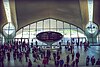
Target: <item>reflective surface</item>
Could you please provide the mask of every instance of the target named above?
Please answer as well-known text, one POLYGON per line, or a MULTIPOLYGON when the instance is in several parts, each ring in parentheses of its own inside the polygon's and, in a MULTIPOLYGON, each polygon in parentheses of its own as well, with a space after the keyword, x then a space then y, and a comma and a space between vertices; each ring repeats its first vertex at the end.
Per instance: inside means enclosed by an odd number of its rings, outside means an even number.
MULTIPOLYGON (((89 55, 90 57, 94 55, 97 61, 98 58, 100 58, 100 46, 91 46, 91 48, 88 48, 90 49, 86 52, 84 52, 84 48, 82 47, 83 48, 78 47, 80 48, 75 47, 74 52, 75 50, 75 54, 78 50, 80 53, 80 61, 79 59, 80 63, 79 61, 79 67, 86 67, 88 66, 85 66, 86 56, 89 55)), ((4 63, 5 67, 27 67, 28 64, 25 60, 25 55, 23 58, 23 62, 22 63, 18 61, 20 60, 18 60, 14 61, 13 59, 13 55, 11 56, 11 60, 9 63, 6 58, 4 61, 4 63)), ((40 66, 43 67, 42 60, 39 60, 36 62, 33 61, 32 53, 31 52, 30 56, 32 63, 33 66, 31 67, 37 67, 38 64, 42 65, 40 66)), ((71 55, 69 51, 67 51, 65 52, 64 46, 63 48, 61 56, 61 59, 65 60, 66 56, 69 54, 71 60, 71 55)), ((54 61, 53 58, 52 58, 47 66, 48 67, 52 67, 50 66, 55 67, 54 65, 54 61)), ((100 66, 91 66, 91 62, 90 65, 87 67, 96 67, 100 67, 100 66)), ((70 62, 71 64, 71 61, 70 62)))

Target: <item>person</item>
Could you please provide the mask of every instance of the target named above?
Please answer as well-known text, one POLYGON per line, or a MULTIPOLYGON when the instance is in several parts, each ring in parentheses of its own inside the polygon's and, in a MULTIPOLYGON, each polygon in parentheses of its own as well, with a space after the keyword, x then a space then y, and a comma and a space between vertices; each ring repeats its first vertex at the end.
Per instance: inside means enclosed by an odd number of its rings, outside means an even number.
POLYGON ((71 55, 72 54, 73 48, 72 43, 70 46, 71 55))
POLYGON ((14 60, 16 60, 16 52, 14 50, 13 55, 14 60))
POLYGON ((76 57, 76 62, 75 60, 76 64, 76 67, 78 67, 79 59, 80 58, 76 57))
POLYGON ((46 67, 46 65, 48 62, 47 61, 47 57, 43 57, 45 58, 43 59, 42 64, 44 64, 44 67, 46 67))
POLYGON ((49 60, 51 55, 51 51, 49 50, 47 50, 47 59, 49 60))
POLYGON ((71 65, 73 66, 71 67, 75 67, 75 60, 73 60, 71 65))
POLYGON ((68 54, 66 58, 67 62, 65 63, 67 63, 67 67, 69 66, 69 64, 70 58, 68 54))
POLYGON ((82 49, 82 41, 80 41, 80 46, 82 49))
POLYGON ((59 60, 56 59, 55 63, 55 67, 59 67, 60 62, 59 64, 59 60))
POLYGON ((84 51, 88 50, 87 49, 86 44, 86 40, 84 43, 84 51))
POLYGON ((36 40, 35 43, 36 47, 38 47, 38 42, 36 40))
POLYGON ((62 50, 61 43, 60 41, 59 43, 59 49, 60 53, 62 53, 61 50, 62 50))
POLYGON ((7 53, 8 61, 10 61, 10 53, 9 49, 7 53))
POLYGON ((74 58, 74 50, 72 53, 72 61, 74 58))
POLYGON ((95 57, 93 55, 91 58, 92 67, 94 65, 95 61, 95 57))
POLYGON ((28 67, 32 67, 32 63, 30 59, 29 59, 28 63, 28 67))
POLYGON ((40 67, 40 65, 37 65, 37 67, 40 67))
POLYGON ((90 59, 88 55, 86 58, 86 66, 89 66, 89 63, 90 59))
POLYGON ((31 49, 33 46, 33 40, 32 38, 31 45, 31 49))
POLYGON ((56 58, 56 53, 54 51, 53 55, 54 61, 56 58))
POLYGON ((60 55, 57 55, 57 60, 60 60, 60 55))
POLYGON ((64 67, 67 67, 66 63, 65 65, 64 63, 64 67))
POLYGON ((0 53, 0 67, 4 67, 4 57, 3 53, 0 53))
POLYGON ((77 48, 79 45, 79 43, 77 39, 76 42, 77 48))
POLYGON ((60 65, 60 67, 63 67, 64 61, 63 59, 59 61, 60 65))
POLYGON ((26 61, 26 63, 29 56, 26 50, 25 55, 26 61))
POLYGON ((96 65, 100 65, 100 60, 99 58, 96 62, 96 65))
POLYGON ((75 61, 76 63, 76 67, 78 67, 78 66, 80 55, 79 50, 76 54, 76 61, 75 61))
POLYGON ((76 56, 79 60, 80 55, 79 50, 76 54, 76 56))
POLYGON ((20 52, 19 55, 19 61, 22 62, 22 52, 20 52))

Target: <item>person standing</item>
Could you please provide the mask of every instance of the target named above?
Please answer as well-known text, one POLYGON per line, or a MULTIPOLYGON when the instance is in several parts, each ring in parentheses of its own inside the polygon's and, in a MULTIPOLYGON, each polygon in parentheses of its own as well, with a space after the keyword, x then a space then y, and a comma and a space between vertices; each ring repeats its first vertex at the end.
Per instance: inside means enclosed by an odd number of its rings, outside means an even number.
POLYGON ((45 65, 49 62, 47 62, 47 57, 44 57, 42 63, 44 66, 45 67, 47 66, 45 65))
POLYGON ((95 57, 93 55, 91 58, 92 67, 94 65, 95 61, 95 57))
POLYGON ((76 62, 75 60, 76 64, 76 67, 78 67, 79 59, 80 58, 76 57, 76 62))
POLYGON ((4 67, 4 57, 3 53, 0 53, 0 67, 4 67))
POLYGON ((28 67, 32 67, 32 63, 30 59, 29 59, 28 63, 28 67))
POLYGON ((66 58, 67 62, 67 67, 69 66, 70 58, 68 54, 66 58))
POLYGON ((7 53, 8 61, 10 61, 10 53, 9 49, 7 53))
POLYGON ((88 55, 86 58, 86 66, 89 66, 89 63, 90 59, 88 55))
POLYGON ((40 67, 40 65, 37 65, 37 67, 40 67))
POLYGON ((33 40, 32 38, 31 45, 31 49, 33 46, 33 40))
POLYGON ((72 55, 73 48, 71 43, 70 48, 71 53, 72 55))
POLYGON ((16 59, 16 53, 17 52, 13 51, 13 57, 15 61, 16 59))
POLYGON ((74 60, 74 50, 72 53, 72 60, 74 60))
POLYGON ((100 65, 100 60, 99 58, 96 62, 96 65, 100 65))
POLYGON ((55 63, 55 67, 59 67, 60 61, 56 59, 55 63))
POLYGON ((79 60, 80 55, 79 50, 76 54, 76 56, 79 60))
POLYGON ((25 53, 26 63, 28 58, 29 57, 27 51, 25 53))
POLYGON ((63 59, 59 61, 60 65, 60 67, 63 67, 64 61, 63 59))
POLYGON ((38 47, 38 42, 36 40, 35 43, 36 47, 38 47))
POLYGON ((71 67, 75 67, 75 60, 73 60, 71 65, 73 66, 71 67))
POLYGON ((47 59, 49 60, 51 55, 51 51, 49 50, 47 50, 47 59))
POLYGON ((19 61, 22 62, 22 52, 20 52, 19 55, 19 61))
POLYGON ((64 67, 67 67, 66 63, 65 65, 64 63, 64 67))
POLYGON ((56 53, 54 51, 53 55, 54 61, 56 58, 56 53))

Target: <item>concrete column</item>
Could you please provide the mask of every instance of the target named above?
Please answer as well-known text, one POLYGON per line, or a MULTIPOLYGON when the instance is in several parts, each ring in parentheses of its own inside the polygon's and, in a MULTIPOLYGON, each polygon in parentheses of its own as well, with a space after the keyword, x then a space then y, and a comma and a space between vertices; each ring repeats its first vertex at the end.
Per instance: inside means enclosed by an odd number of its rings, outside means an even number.
POLYGON ((89 42, 92 43, 97 43, 97 37, 98 31, 97 31, 94 33, 89 33, 86 29, 85 31, 85 35, 86 35, 89 42))

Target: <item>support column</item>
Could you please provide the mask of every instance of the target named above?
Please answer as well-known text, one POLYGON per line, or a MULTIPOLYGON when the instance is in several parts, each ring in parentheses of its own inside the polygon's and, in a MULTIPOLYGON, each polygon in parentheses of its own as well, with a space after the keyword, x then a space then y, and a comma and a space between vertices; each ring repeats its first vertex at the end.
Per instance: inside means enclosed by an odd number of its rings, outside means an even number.
POLYGON ((85 35, 86 35, 89 42, 92 43, 97 43, 97 35, 98 31, 94 33, 89 33, 86 29, 85 31, 85 35))

